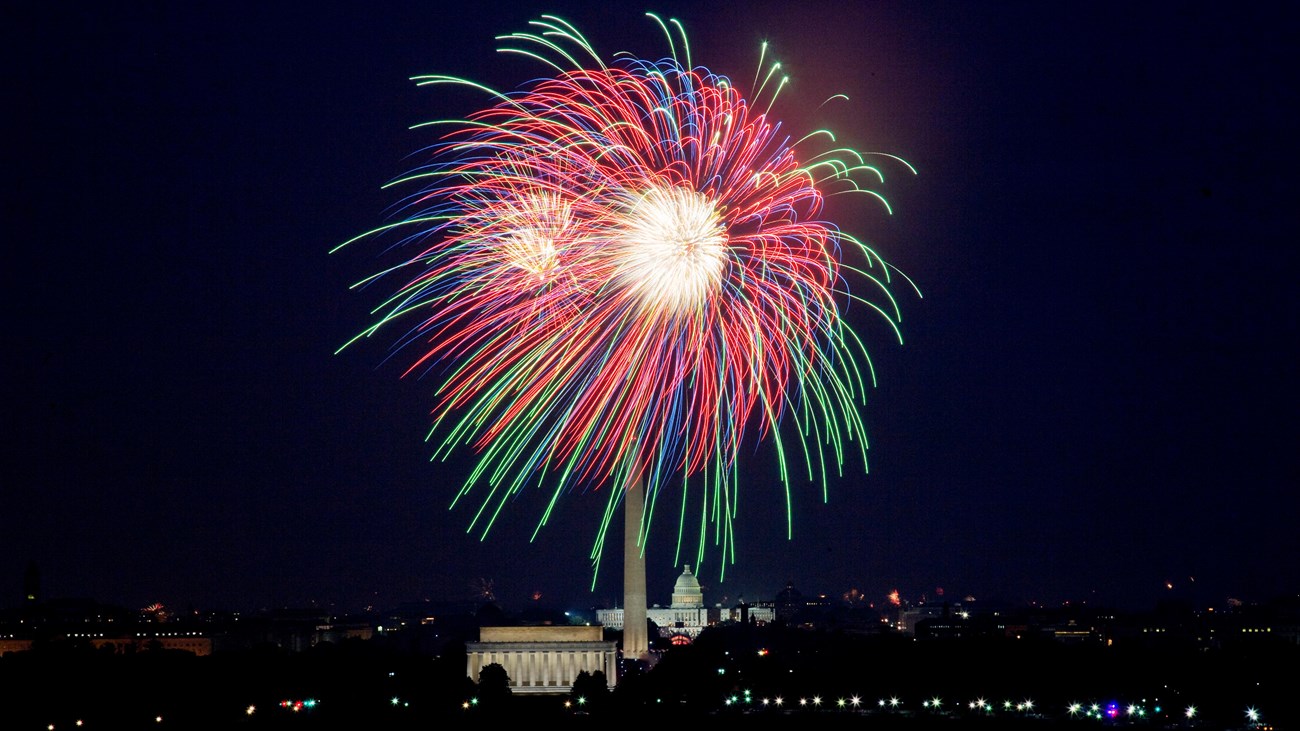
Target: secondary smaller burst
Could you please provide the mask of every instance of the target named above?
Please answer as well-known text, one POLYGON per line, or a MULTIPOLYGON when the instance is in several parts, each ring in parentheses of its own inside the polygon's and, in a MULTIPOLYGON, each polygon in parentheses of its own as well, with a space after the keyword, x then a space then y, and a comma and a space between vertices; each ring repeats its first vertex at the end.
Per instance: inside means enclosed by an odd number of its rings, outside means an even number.
POLYGON ((570 206, 554 195, 541 194, 525 197, 516 210, 506 209, 502 221, 505 231, 497 236, 503 258, 508 265, 535 277, 538 285, 549 284, 556 278, 559 268, 559 251, 566 243, 567 238, 572 235, 570 206))

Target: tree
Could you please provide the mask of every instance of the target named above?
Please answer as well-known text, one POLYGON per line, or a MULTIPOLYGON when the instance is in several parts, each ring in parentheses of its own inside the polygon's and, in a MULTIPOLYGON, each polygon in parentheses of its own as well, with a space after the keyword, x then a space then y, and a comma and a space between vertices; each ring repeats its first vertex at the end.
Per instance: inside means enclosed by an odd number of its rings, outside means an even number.
POLYGON ((575 705, 590 711, 595 711, 605 706, 609 696, 609 692, 607 679, 603 671, 597 670, 593 673, 584 670, 579 672, 575 679, 571 692, 571 699, 575 705))
POLYGON ((485 710, 496 711, 501 711, 506 709, 512 696, 509 677, 504 667, 498 663, 492 663, 485 666, 479 671, 478 694, 479 706, 485 710))

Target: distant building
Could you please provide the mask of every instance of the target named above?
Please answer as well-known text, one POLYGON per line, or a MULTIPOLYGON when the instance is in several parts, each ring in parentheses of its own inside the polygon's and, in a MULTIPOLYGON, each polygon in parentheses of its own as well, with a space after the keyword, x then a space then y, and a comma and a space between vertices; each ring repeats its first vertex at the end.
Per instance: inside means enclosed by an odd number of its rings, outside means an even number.
POLYGON ((778 593, 773 606, 773 618, 792 626, 813 628, 830 626, 836 624, 834 616, 839 607, 826 594, 805 595, 795 588, 792 582, 787 582, 786 586, 778 593))
POLYGON ((736 606, 732 607, 722 619, 726 621, 745 624, 763 625, 774 621, 776 617, 775 605, 771 602, 761 602, 753 604, 746 603, 742 596, 736 606))
POLYGON ((124 654, 142 652, 155 648, 161 650, 178 650, 192 653, 197 656, 207 656, 212 654, 212 639, 195 632, 176 632, 172 633, 138 633, 134 636, 102 636, 89 638, 91 645, 97 649, 110 648, 117 654, 124 654))
POLYGON ((801 592, 796 589, 791 581, 778 593, 775 603, 775 613, 777 618, 788 623, 792 621, 798 613, 804 609, 804 600, 801 592))
POLYGON ((0 636, 0 656, 10 653, 17 652, 25 652, 32 649, 33 643, 32 639, 25 639, 15 638, 11 635, 6 636, 0 636))
POLYGON ((1064 644, 1101 644, 1105 642, 1108 636, 1105 626, 1098 623, 1081 622, 1076 618, 1069 618, 1064 621, 1048 625, 1044 629, 1053 639, 1064 644))
POLYGON ((603 628, 595 626, 521 626, 517 627, 480 627, 479 642, 467 642, 467 676, 476 683, 483 668, 491 664, 499 664, 506 670, 512 692, 526 694, 569 694, 578 673, 585 671, 589 673, 602 672, 611 686, 617 682, 617 647, 615 642, 603 640, 603 628))
POLYGON ((946 620, 949 615, 950 607, 946 604, 920 604, 915 606, 907 607, 900 612, 896 629, 906 634, 915 635, 917 631, 917 626, 923 622, 928 623, 933 620, 946 620))
MULTIPOLYGON (((655 605, 647 609, 647 618, 657 626, 661 637, 672 638, 683 643, 693 641, 704 629, 720 620, 721 612, 720 607, 710 608, 705 606, 702 588, 688 564, 675 583, 671 605, 667 607, 655 605)), ((605 627, 616 630, 623 630, 624 616, 622 608, 597 610, 598 621, 605 627)))

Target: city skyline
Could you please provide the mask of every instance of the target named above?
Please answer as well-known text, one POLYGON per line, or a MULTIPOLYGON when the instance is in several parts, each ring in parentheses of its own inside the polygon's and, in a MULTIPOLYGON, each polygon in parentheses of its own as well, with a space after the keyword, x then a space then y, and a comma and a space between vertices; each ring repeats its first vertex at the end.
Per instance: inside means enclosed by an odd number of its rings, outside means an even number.
MULTIPOLYGON (((245 605, 216 603, 202 605, 177 603, 166 587, 148 595, 151 601, 138 606, 80 592, 49 594, 39 565, 31 561, 19 582, 10 582, 10 590, 0 593, 0 611, 18 611, 45 606, 64 607, 91 605, 145 613, 162 611, 172 616, 218 612, 252 613, 285 610, 314 610, 337 616, 374 614, 417 605, 472 607, 494 605, 509 613, 588 613, 598 609, 623 608, 625 599, 620 592, 582 593, 577 596, 559 596, 536 588, 526 594, 500 589, 492 577, 475 577, 458 591, 441 594, 426 593, 407 596, 360 596, 245 605)), ((1209 598, 1191 581, 1167 582, 1161 591, 1152 594, 1146 604, 1141 601, 1107 602, 1080 595, 1054 600, 1024 599, 984 594, 976 590, 951 591, 942 587, 876 587, 865 585, 834 587, 804 585, 794 576, 752 593, 734 592, 735 586, 700 584, 705 606, 733 609, 741 605, 769 605, 791 592, 807 601, 834 606, 873 608, 880 611, 935 605, 990 609, 1079 609, 1140 614, 1167 606, 1200 613, 1266 605, 1297 599, 1300 595, 1285 592, 1266 596, 1237 595, 1209 598)), ((670 608, 675 583, 688 568, 681 572, 648 578, 648 606, 654 609, 670 608)))
POLYGON ((849 146, 902 156, 919 174, 890 173, 881 187, 893 215, 832 201, 846 231, 863 238, 916 282, 924 297, 902 302, 902 346, 862 319, 878 382, 864 407, 870 469, 792 495, 793 535, 788 541, 774 453, 764 445, 743 458, 734 566, 675 551, 676 525, 656 521, 646 562, 650 601, 665 596, 681 566, 690 563, 711 596, 760 596, 792 582, 803 591, 944 592, 979 599, 1146 608, 1172 590, 1213 606, 1300 592, 1294 362, 1286 353, 1296 334, 1294 145, 1288 129, 1296 51, 1273 11, 1195 3, 977 7, 963 3, 756 4, 739 15, 722 4, 667 2, 636 9, 561 2, 458 7, 347 4, 305 17, 277 7, 21 9, 17 73, 7 83, 17 110, 4 229, 17 254, 4 273, 10 324, 6 363, 0 586, 17 585, 29 560, 39 564, 47 596, 86 596, 121 605, 276 606, 465 596, 474 582, 491 579, 503 600, 611 601, 623 583, 609 555, 593 587, 588 555, 605 493, 567 494, 551 522, 530 541, 546 493, 523 493, 484 542, 465 532, 470 512, 449 506, 469 460, 428 461, 433 380, 401 379, 382 342, 333 353, 366 324, 375 299, 347 289, 372 271, 378 250, 327 251, 379 223, 395 197, 380 188, 435 138, 411 125, 464 114, 482 101, 462 91, 419 89, 408 77, 441 72, 508 89, 537 67, 496 54, 494 36, 522 30, 541 12, 572 19, 602 52, 662 53, 663 41, 642 12, 681 19, 697 62, 742 81, 754 72, 763 40, 791 77, 774 112, 792 130, 827 126, 849 146), (838 92, 850 103, 817 107, 838 92))

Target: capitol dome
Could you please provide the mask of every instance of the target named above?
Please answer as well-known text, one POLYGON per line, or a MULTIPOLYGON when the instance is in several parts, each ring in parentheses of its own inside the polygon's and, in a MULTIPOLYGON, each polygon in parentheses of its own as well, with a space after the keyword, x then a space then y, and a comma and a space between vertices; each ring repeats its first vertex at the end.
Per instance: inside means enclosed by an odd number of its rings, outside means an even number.
POLYGON ((690 566, 686 565, 683 572, 679 577, 676 582, 672 596, 672 608, 703 607, 704 605, 702 590, 696 577, 692 574, 690 566))

